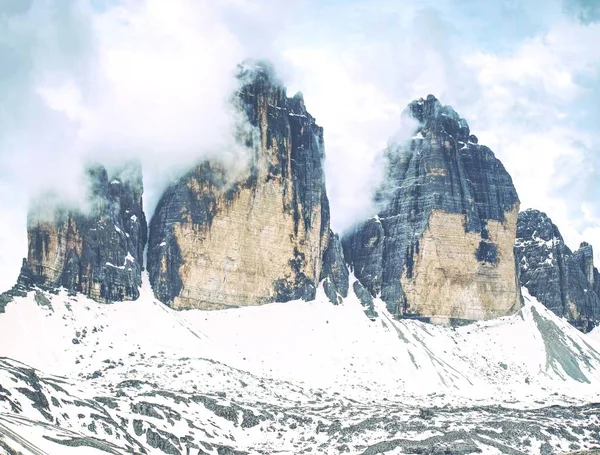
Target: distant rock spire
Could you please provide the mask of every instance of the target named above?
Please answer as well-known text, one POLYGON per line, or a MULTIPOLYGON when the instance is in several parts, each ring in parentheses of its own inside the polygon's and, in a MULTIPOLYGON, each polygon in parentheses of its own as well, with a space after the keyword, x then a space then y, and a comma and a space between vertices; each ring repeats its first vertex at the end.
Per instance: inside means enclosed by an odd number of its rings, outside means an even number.
POLYGON ((520 284, 527 288, 530 294, 556 314, 567 319, 574 326, 585 332, 600 324, 600 287, 598 283, 598 270, 594 267, 592 246, 585 242, 581 244, 579 249, 573 252, 567 247, 557 227, 546 214, 537 210, 530 209, 519 213, 515 249, 520 272, 520 284))

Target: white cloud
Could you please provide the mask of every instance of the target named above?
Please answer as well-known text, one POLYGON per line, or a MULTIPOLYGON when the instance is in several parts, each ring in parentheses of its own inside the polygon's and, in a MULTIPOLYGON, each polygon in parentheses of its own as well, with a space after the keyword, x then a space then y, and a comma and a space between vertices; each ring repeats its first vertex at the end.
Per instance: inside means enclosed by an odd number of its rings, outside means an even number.
POLYGON ((465 57, 465 63, 476 72, 482 98, 468 108, 472 126, 482 141, 493 149, 511 173, 524 208, 533 207, 547 212, 559 228, 571 248, 577 248, 584 239, 596 245, 596 258, 600 260, 600 238, 597 234, 598 218, 586 217, 582 210, 582 203, 588 203, 588 212, 600 213, 600 190, 600 173, 594 167, 600 148, 600 135, 586 124, 579 111, 586 108, 590 91, 588 87, 578 82, 583 77, 598 80, 600 67, 600 51, 595 43, 600 42, 600 27, 559 21, 546 33, 524 41, 512 53, 502 56, 480 52, 465 57))
POLYGON ((302 49, 297 48, 287 52, 285 56, 297 71, 301 78, 294 82, 294 87, 302 88, 309 110, 325 128, 326 170, 329 197, 332 202, 332 228, 339 231, 358 221, 372 216, 375 210, 371 200, 373 192, 380 181, 382 169, 380 153, 385 148, 387 141, 398 129, 401 107, 387 96, 385 92, 368 81, 357 78, 356 60, 332 57, 332 50, 302 49))
POLYGON ((125 159, 140 158, 149 184, 146 193, 147 211, 151 212, 164 186, 202 156, 217 156, 235 163, 244 163, 244 151, 232 140, 236 119, 229 101, 237 86, 234 70, 244 57, 242 40, 233 34, 221 18, 229 2, 178 0, 166 2, 156 0, 120 2, 97 13, 86 1, 66 2, 39 1, 17 14, 0 14, 0 102, 0 158, 3 168, 0 172, 0 216, 7 227, 3 228, 3 252, 0 264, 0 283, 4 288, 13 283, 21 258, 27 253, 21 241, 11 243, 10 238, 23 238, 25 227, 28 199, 51 190, 73 204, 81 205, 85 193, 81 191, 85 161, 95 160, 108 165, 125 159))

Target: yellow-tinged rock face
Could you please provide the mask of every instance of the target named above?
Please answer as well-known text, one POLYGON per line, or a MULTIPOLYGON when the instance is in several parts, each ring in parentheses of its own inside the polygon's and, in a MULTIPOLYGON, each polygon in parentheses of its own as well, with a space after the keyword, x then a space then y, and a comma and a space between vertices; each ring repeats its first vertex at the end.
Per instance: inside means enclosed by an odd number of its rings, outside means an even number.
POLYGON ((515 272, 514 243, 518 210, 518 204, 506 214, 503 222, 489 220, 487 224, 489 239, 497 248, 497 262, 479 261, 476 253, 482 240, 480 232, 468 232, 465 228, 466 216, 434 209, 431 214, 427 228, 419 242, 419 250, 414 255, 414 264, 411 278, 407 277, 406 267, 400 279, 406 296, 408 313, 414 313, 438 323, 448 323, 454 320, 481 320, 503 316, 517 310, 521 305, 521 296, 515 272))
MULTIPOLYGON (((297 274, 302 273, 314 282, 319 278, 323 246, 319 231, 305 232, 301 224, 299 232, 295 236, 293 214, 283 211, 281 185, 277 182, 268 182, 255 188, 243 189, 230 204, 225 204, 222 195, 217 205, 216 212, 209 229, 190 223, 176 223, 173 227, 173 233, 184 260, 177 272, 182 283, 181 291, 174 299, 172 306, 177 309, 191 308, 210 309, 220 309, 235 306, 258 305, 276 300, 278 295, 273 283, 282 279, 293 285, 297 274), (305 256, 298 271, 293 269, 291 261, 295 256, 295 250, 300 252, 305 256)), ((318 228, 321 224, 320 211, 315 211, 313 220, 318 228)))
POLYGON ((68 220, 65 222, 40 222, 28 228, 28 262, 35 273, 46 278, 50 282, 54 283, 59 281, 64 268, 64 264, 66 253, 69 248, 75 248, 79 253, 81 250, 81 240, 78 234, 76 226, 73 226, 68 220))
POLYGON ((223 164, 215 160, 202 163, 169 188, 161 199, 151 223, 148 262, 150 279, 157 298, 175 308, 219 309, 238 306, 258 305, 270 302, 314 297, 321 273, 323 256, 329 241, 329 210, 322 163, 324 157, 322 130, 306 110, 301 97, 288 98, 280 85, 261 73, 239 92, 239 103, 255 133, 242 139, 249 146, 251 156, 246 173, 232 181, 223 164))

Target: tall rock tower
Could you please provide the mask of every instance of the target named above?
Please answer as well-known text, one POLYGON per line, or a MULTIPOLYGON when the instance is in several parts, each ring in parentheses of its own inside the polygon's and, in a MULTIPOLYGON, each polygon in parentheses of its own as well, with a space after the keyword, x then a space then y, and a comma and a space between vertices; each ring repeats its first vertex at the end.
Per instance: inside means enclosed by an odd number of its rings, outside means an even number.
POLYGON ((433 95, 410 103, 406 112, 420 124, 408 144, 392 144, 388 149, 385 181, 376 196, 380 211, 345 235, 342 240, 345 258, 357 278, 373 296, 380 296, 390 311, 399 316, 414 317, 437 323, 455 323, 492 318, 508 314, 521 307, 521 298, 513 248, 515 239, 519 200, 510 176, 489 148, 478 144, 477 138, 470 134, 469 125, 450 106, 443 106, 433 95))
MULTIPOLYGON (((153 290, 158 299, 176 309, 194 308, 215 309, 297 299, 313 299, 322 274, 324 253, 329 244, 332 252, 337 251, 334 244, 338 241, 330 232, 329 204, 325 188, 323 130, 306 110, 302 95, 298 94, 290 99, 269 65, 260 64, 241 70, 240 77, 243 82, 234 102, 247 118, 254 132, 241 139, 253 151, 246 172, 233 181, 224 166, 215 160, 202 162, 167 189, 160 201, 151 221, 148 256, 148 269, 153 290)), ((340 295, 346 295, 343 286, 339 290, 340 295)), ((340 282, 332 277, 327 283, 340 282)), ((338 290, 329 293, 335 298, 338 290)), ((336 266, 326 270, 339 270, 336 266)))
POLYGON ((88 206, 84 209, 73 209, 54 204, 50 205, 41 201, 31 207, 28 217, 28 256, 24 261, 18 281, 19 286, 29 288, 34 285, 50 289, 61 287, 84 294, 100 302, 108 302, 138 299, 144 252, 147 239, 147 227, 142 205, 143 182, 140 165, 134 164, 123 167, 110 175, 104 167, 99 165, 89 168, 87 172, 88 187, 81 190, 87 193, 88 206))

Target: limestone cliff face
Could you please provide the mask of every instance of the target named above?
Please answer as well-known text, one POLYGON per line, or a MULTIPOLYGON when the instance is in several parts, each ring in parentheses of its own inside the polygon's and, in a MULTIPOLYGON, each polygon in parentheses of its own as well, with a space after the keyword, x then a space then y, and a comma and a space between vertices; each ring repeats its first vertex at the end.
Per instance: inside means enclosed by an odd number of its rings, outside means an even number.
POLYGON ((147 239, 147 227, 142 205, 143 187, 141 169, 136 165, 129 165, 110 176, 104 167, 96 166, 88 170, 88 207, 83 211, 67 209, 41 201, 30 209, 28 217, 28 257, 24 260, 17 286, 28 288, 35 285, 51 289, 63 287, 71 291, 82 293, 100 302, 109 302, 135 299, 139 297, 144 250, 147 239))
POLYGON ((322 163, 324 157, 323 132, 306 109, 301 94, 288 99, 285 89, 277 80, 270 68, 261 65, 242 71, 240 77, 244 82, 234 101, 254 129, 254 133, 242 138, 253 152, 246 173, 232 181, 226 170, 215 160, 202 163, 168 188, 159 203, 151 222, 148 258, 149 275, 156 297, 176 309, 194 308, 215 309, 297 299, 313 299, 321 276, 323 256, 330 242, 329 209, 322 163))
POLYGON ((599 274, 593 263, 593 251, 591 245, 583 242, 578 250, 573 252, 566 246, 558 229, 545 213, 535 210, 527 210, 519 214, 515 249, 520 270, 520 281, 534 297, 556 314, 564 317, 573 325, 586 333, 600 323, 600 313, 599 274))
POLYGON ((375 197, 381 211, 345 235, 342 240, 345 258, 359 280, 373 296, 380 295, 392 312, 399 316, 416 317, 433 322, 450 323, 492 318, 505 315, 520 307, 521 299, 513 248, 515 237, 519 200, 510 176, 489 148, 478 144, 477 138, 471 134, 467 123, 450 106, 442 106, 436 98, 431 95, 409 104, 407 112, 420 124, 409 144, 392 144, 387 151, 386 179, 375 197))

